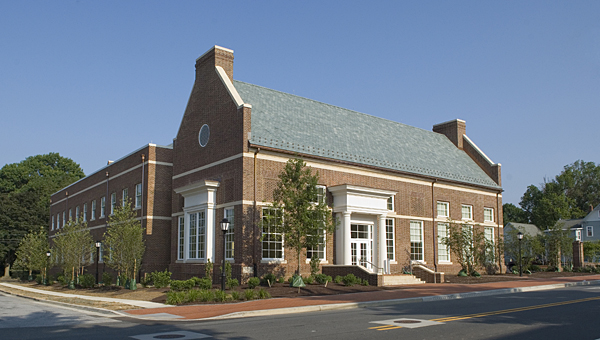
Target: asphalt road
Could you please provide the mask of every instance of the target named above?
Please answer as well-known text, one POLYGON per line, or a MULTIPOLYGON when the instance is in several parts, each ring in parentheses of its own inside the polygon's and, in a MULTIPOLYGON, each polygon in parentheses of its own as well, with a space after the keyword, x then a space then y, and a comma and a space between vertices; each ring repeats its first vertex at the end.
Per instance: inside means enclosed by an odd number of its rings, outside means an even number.
POLYGON ((20 298, 0 296, 0 339, 83 339, 87 340, 104 339, 225 339, 385 339, 600 339, 600 286, 582 287, 474 298, 418 303, 409 303, 377 308, 363 308, 349 310, 210 321, 167 321, 155 322, 109 317, 85 312, 69 310, 20 298))

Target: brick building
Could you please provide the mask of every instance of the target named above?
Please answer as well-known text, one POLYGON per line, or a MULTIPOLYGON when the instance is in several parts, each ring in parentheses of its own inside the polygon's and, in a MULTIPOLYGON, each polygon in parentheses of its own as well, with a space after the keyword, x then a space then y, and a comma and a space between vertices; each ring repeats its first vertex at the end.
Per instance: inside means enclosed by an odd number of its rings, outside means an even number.
POLYGON ((285 247, 278 236, 259 226, 262 215, 268 213, 278 175, 289 158, 299 156, 320 175, 319 189, 339 223, 335 234, 324 237, 324 243, 301 257, 303 274, 309 271, 308 257, 319 256, 323 265, 361 266, 373 272, 389 266, 391 272, 399 272, 410 263, 420 263, 437 271, 456 272, 460 269, 447 250, 438 240, 447 233, 449 219, 481 229, 488 238, 497 239, 502 233, 502 197, 500 165, 492 162, 466 135, 466 123, 458 119, 435 125, 432 132, 254 85, 233 80, 233 51, 216 46, 196 60, 196 80, 177 135, 170 146, 147 145, 52 195, 50 237, 71 216, 83 214, 95 238, 101 239, 110 209, 124 197, 131 198, 146 229, 147 249, 141 270, 145 272, 169 269, 177 279, 204 275, 204 265, 209 258, 214 264, 222 261, 223 236, 217 222, 226 217, 233 224, 226 236, 226 252, 235 277, 259 276, 271 271, 288 276, 294 272, 296 255, 285 247))

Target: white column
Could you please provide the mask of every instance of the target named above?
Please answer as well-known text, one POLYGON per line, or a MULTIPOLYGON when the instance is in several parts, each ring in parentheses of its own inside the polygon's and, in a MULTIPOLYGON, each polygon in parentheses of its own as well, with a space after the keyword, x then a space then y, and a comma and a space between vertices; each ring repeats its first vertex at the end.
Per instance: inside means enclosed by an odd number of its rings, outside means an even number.
POLYGON ((351 223, 350 221, 351 213, 347 211, 342 213, 343 217, 343 221, 342 225, 344 237, 343 238, 343 252, 344 256, 343 265, 351 265, 351 245, 350 247, 351 239, 351 223))
POLYGON ((378 253, 377 265, 379 269, 383 271, 384 265, 384 261, 387 257, 386 236, 386 220, 385 215, 378 215, 378 222, 379 220, 378 227, 379 225, 378 232, 378 250, 377 255, 378 253))

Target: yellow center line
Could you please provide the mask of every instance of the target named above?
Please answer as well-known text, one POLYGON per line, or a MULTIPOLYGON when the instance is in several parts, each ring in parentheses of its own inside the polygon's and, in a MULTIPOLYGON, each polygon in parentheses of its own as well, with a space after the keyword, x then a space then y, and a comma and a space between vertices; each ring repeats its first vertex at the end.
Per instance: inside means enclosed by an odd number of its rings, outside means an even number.
POLYGON ((595 297, 575 300, 560 302, 539 305, 508 309, 504 310, 495 311, 482 313, 459 316, 440 318, 436 319, 432 319, 429 321, 443 322, 447 322, 487 316, 493 315, 504 314, 522 311, 537 309, 570 304, 596 300, 600 299, 600 295, 599 297, 595 297))

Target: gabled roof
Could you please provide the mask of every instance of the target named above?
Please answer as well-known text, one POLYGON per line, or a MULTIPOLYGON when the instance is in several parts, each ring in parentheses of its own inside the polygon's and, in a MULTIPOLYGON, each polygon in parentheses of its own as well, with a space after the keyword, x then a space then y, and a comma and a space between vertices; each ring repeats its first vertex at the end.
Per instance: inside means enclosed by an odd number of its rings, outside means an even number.
POLYGON ((256 145, 377 167, 493 188, 500 188, 465 152, 459 149, 444 135, 320 102, 238 81, 232 82, 245 103, 252 105, 251 132, 250 142, 256 145))
POLYGON ((532 224, 510 222, 505 225, 504 230, 512 228, 519 230, 523 233, 532 236, 541 235, 542 233, 538 227, 536 225, 532 224))
POLYGON ((567 230, 573 228, 581 228, 581 223, 584 219, 577 219, 561 220, 563 219, 556 221, 556 226, 561 226, 559 227, 563 230, 567 230))

